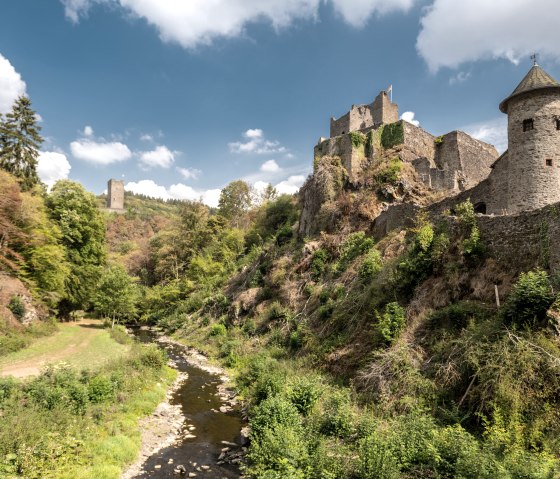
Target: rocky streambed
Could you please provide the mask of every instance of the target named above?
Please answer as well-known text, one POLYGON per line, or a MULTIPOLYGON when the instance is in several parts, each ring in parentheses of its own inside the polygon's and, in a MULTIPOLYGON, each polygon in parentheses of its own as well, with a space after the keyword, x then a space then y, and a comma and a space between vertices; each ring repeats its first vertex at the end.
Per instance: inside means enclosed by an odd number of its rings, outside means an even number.
POLYGON ((164 336, 159 336, 152 330, 140 329, 133 332, 142 343, 155 342, 166 350, 170 358, 170 365, 180 372, 164 403, 160 404, 154 413, 142 421, 142 449, 139 459, 122 475, 122 479, 136 479, 182 477, 209 479, 235 479, 241 477, 239 466, 246 451, 246 438, 242 433, 243 424, 234 392, 227 385, 228 379, 223 370, 209 364, 204 356, 164 336))

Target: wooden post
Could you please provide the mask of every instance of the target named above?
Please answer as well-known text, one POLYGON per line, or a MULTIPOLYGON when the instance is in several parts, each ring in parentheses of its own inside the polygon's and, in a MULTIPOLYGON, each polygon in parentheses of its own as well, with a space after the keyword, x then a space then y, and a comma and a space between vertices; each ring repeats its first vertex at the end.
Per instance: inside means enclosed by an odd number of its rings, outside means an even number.
POLYGON ((496 304, 499 309, 500 306, 500 299, 499 295, 498 286, 496 285, 494 285, 495 291, 496 304))

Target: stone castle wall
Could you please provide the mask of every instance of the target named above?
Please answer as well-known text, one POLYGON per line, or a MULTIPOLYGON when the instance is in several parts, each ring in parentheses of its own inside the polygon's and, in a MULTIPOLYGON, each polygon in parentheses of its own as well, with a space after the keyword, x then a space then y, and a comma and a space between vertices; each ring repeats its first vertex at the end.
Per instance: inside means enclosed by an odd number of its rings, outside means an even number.
POLYGON ((546 91, 539 93, 532 92, 529 96, 522 96, 510 100, 508 107, 508 141, 509 145, 508 184, 508 196, 507 213, 512 214, 522 211, 541 207, 547 204, 560 201, 560 132, 557 128, 556 120, 560 117, 560 99, 558 93, 546 91), (523 121, 532 118, 534 128, 528 131, 523 131, 523 121), (552 161, 547 165, 547 159, 552 161))
POLYGON ((388 124, 396 122, 399 120, 398 109, 398 105, 391 102, 386 91, 382 91, 376 98, 371 107, 374 124, 388 124))

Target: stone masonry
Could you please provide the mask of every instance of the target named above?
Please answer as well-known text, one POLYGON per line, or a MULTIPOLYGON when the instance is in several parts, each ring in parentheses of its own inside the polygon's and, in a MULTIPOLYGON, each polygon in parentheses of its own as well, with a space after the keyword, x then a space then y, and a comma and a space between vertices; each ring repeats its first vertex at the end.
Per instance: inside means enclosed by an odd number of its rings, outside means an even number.
POLYGON ((107 208, 113 210, 124 210, 124 181, 112 179, 108 181, 107 196, 107 208))

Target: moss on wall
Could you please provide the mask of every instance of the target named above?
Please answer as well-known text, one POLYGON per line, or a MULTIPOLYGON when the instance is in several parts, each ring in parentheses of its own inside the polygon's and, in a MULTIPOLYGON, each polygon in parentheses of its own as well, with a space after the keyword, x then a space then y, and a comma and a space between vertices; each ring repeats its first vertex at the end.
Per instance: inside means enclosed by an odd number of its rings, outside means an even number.
POLYGON ((381 136, 381 143, 384 148, 388 149, 400 144, 404 143, 404 130, 402 121, 390 124, 384 126, 381 136))

